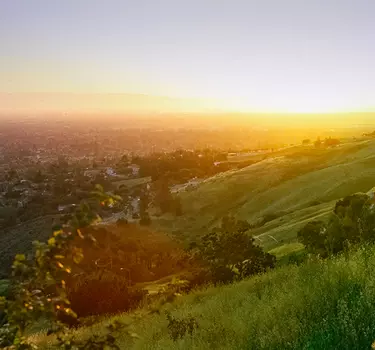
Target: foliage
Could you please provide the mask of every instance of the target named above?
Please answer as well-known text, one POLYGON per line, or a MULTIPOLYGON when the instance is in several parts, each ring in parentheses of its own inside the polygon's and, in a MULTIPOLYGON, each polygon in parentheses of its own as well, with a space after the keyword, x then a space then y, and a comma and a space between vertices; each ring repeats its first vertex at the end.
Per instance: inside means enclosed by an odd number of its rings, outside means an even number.
POLYGON ((302 145, 308 145, 312 142, 311 141, 310 139, 305 139, 303 140, 302 141, 302 145))
POLYGON ((174 214, 177 216, 182 216, 182 207, 180 198, 173 196, 170 190, 169 185, 168 179, 164 177, 154 183, 153 189, 154 193, 154 203, 156 207, 160 208, 162 214, 169 212, 174 214))
POLYGON ((114 321, 107 326, 107 331, 104 335, 100 335, 94 334, 90 337, 86 339, 78 339, 69 335, 60 334, 58 338, 57 338, 60 348, 66 350, 110 350, 108 349, 120 350, 120 347, 116 343, 116 337, 113 335, 118 335, 119 331, 123 329, 123 325, 118 321, 114 321))
POLYGON ((320 138, 316 138, 318 139, 314 142, 314 146, 317 148, 321 147, 322 143, 321 139, 320 138))
POLYGON ((8 297, 8 296, 10 292, 10 281, 6 279, 2 279, 1 281, 0 279, 0 297, 8 297))
POLYGON ((340 140, 338 139, 333 138, 329 137, 330 138, 326 138, 324 142, 325 147, 332 147, 336 146, 340 144, 340 140))
MULTIPOLYGON (((35 252, 31 259, 26 259, 26 255, 18 254, 15 259, 12 268, 12 299, 0 298, 1 306, 6 314, 6 324, 1 328, 0 341, 0 346, 6 346, 10 349, 31 349, 37 346, 28 343, 25 334, 26 328, 42 318, 49 320, 51 333, 55 332, 59 334, 65 331, 66 327, 61 320, 60 314, 74 318, 78 315, 72 310, 66 288, 66 281, 72 270, 72 265, 79 264, 83 258, 83 252, 81 248, 75 246, 74 242, 78 239, 95 241, 92 236, 83 234, 80 227, 87 227, 97 218, 86 203, 82 203, 73 218, 69 226, 65 226, 62 230, 55 231, 46 243, 34 242, 35 252)), ((95 195, 101 198, 103 205, 116 199, 106 194, 98 187, 95 195)), ((83 349, 88 347, 68 345, 64 339, 64 344, 58 343, 68 349, 83 349)), ((99 342, 97 348, 103 349, 113 343, 109 336, 100 348, 99 342)), ((92 343, 95 344, 96 340, 92 338, 92 343)))
POLYGON ((178 341, 176 340, 181 339, 188 333, 191 337, 193 334, 194 330, 198 328, 198 324, 195 318, 190 316, 190 314, 188 317, 181 319, 176 318, 172 316, 169 312, 166 312, 166 316, 168 321, 168 330, 169 334, 173 341, 178 341))
POLYGON ((86 228, 83 233, 94 236, 96 242, 94 246, 83 240, 77 240, 74 245, 85 252, 85 258, 80 264, 72 269, 72 274, 66 281, 67 290, 72 309, 81 317, 89 315, 100 315, 128 310, 137 306, 142 300, 145 293, 136 288, 137 284, 156 280, 166 276, 180 272, 188 268, 189 264, 182 249, 168 237, 164 235, 139 226, 133 223, 129 223, 125 225, 99 226, 86 228))
POLYGON ((160 209, 162 213, 165 213, 170 211, 173 203, 173 197, 170 191, 167 179, 163 179, 156 182, 155 197, 155 203, 160 209))
POLYGON ((305 246, 308 251, 318 253, 323 256, 326 254, 326 232, 327 230, 325 222, 315 220, 308 223, 299 231, 297 235, 298 239, 301 243, 305 245, 305 246))
POLYGON ((150 203, 150 197, 148 192, 145 188, 141 190, 139 201, 140 201, 139 206, 139 212, 140 224, 144 226, 146 226, 150 225, 151 221, 148 211, 150 203))
MULTIPOLYGON (((175 319, 179 320, 194 317, 200 327, 193 333, 193 337, 182 337, 173 342, 169 330, 165 325, 165 317, 163 312, 150 319, 144 319, 134 328, 141 338, 134 348, 181 349, 286 349, 294 350, 305 349, 369 349, 375 338, 375 312, 374 284, 375 280, 375 246, 363 246, 360 250, 350 253, 348 260, 343 257, 333 257, 333 259, 309 261, 300 266, 288 265, 234 284, 200 290, 177 299, 168 308, 175 319)), ((119 345, 126 347, 127 341, 119 345)))
POLYGON ((275 264, 275 257, 263 251, 259 246, 255 245, 253 237, 247 233, 251 225, 245 221, 236 220, 232 217, 224 217, 220 226, 209 233, 202 237, 202 240, 198 246, 199 254, 204 262, 208 264, 214 282, 231 282, 236 279, 242 279, 248 276, 266 271, 267 268, 273 268, 275 264))
POLYGON ((67 294, 71 304, 71 306, 80 317, 84 317, 94 315, 100 315, 114 313, 122 311, 127 311, 138 306, 143 299, 146 293, 129 285, 129 279, 118 274, 108 271, 101 271, 79 276, 68 290, 67 294))
POLYGON ((298 238, 306 247, 311 252, 326 257, 331 254, 336 254, 345 250, 351 245, 363 242, 375 240, 375 213, 374 206, 370 197, 365 194, 355 194, 346 197, 336 203, 334 210, 327 223, 320 221, 312 221, 305 225, 298 233, 298 238))
POLYGON ((170 180, 176 183, 183 183, 194 177, 209 176, 224 170, 215 166, 214 162, 227 160, 227 155, 219 151, 205 149, 203 150, 190 151, 186 150, 178 150, 168 153, 154 153, 148 156, 133 160, 140 165, 140 176, 151 176, 153 181, 158 180, 165 176, 170 180))

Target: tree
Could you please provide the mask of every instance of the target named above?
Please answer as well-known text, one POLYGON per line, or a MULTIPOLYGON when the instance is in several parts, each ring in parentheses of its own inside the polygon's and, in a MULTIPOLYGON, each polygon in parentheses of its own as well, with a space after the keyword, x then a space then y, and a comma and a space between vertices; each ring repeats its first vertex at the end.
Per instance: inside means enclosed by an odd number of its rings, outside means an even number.
POLYGON ((330 137, 328 138, 326 138, 324 142, 325 147, 334 147, 340 144, 340 140, 339 139, 335 139, 330 137))
POLYGON ((305 139, 302 141, 302 145, 309 145, 311 142, 311 140, 309 139, 305 139))
POLYGON ((263 272, 268 268, 273 268, 275 264, 275 257, 263 251, 259 246, 255 245, 253 237, 247 233, 250 227, 246 221, 236 220, 232 217, 224 217, 220 226, 203 237, 198 247, 200 256, 209 268, 214 282, 231 282, 236 279, 241 279, 251 275, 263 272))
POLYGON ((301 229, 299 230, 297 235, 298 239, 301 243, 305 245, 306 249, 311 252, 317 253, 325 257, 327 253, 326 240, 326 234, 327 228, 325 222, 315 220, 308 223, 301 229))
POLYGON ((174 199, 171 193, 168 185, 168 181, 164 178, 165 179, 162 179, 156 184, 155 203, 160 209, 163 214, 167 212, 169 212, 173 210, 174 199))
POLYGON ((322 145, 322 141, 321 141, 319 136, 315 142, 314 141, 314 145, 317 149, 318 148, 322 145))
MULTIPOLYGON (((88 211, 87 205, 79 208, 74 222, 60 230, 55 232, 46 243, 34 242, 35 253, 29 260, 22 254, 17 254, 12 267, 12 299, 0 298, 0 310, 5 312, 6 322, 0 329, 0 346, 9 349, 35 349, 37 345, 29 343, 25 337, 25 332, 28 326, 34 324, 41 318, 49 321, 50 327, 49 333, 57 333, 57 348, 74 349, 119 349, 112 334, 118 328, 117 324, 110 325, 108 333, 103 336, 94 335, 85 340, 76 340, 69 334, 65 336, 67 332, 66 324, 60 316, 64 315, 71 318, 77 318, 75 312, 71 309, 66 290, 66 280, 72 270, 72 264, 79 264, 83 258, 83 251, 73 243, 78 239, 95 241, 92 236, 84 234, 80 227, 89 225, 94 219, 88 222, 87 217, 96 218, 96 215, 86 213, 82 215, 81 211, 88 211)), ((102 201, 106 204, 115 200, 108 194, 102 201)))
POLYGON ((324 257, 344 251, 349 246, 353 244, 357 244, 362 242, 375 240, 375 209, 370 197, 366 194, 359 193, 345 197, 337 202, 327 224, 321 221, 313 221, 306 224, 298 233, 298 238, 300 242, 304 244, 309 251, 324 257))
POLYGON ((149 194, 147 190, 147 188, 143 189, 140 196, 139 211, 139 215, 140 219, 139 223, 144 226, 146 226, 150 224, 151 223, 151 219, 149 215, 148 210, 150 202, 149 194))
POLYGON ((121 158, 120 163, 123 164, 128 165, 129 163, 129 158, 127 154, 124 154, 121 158))

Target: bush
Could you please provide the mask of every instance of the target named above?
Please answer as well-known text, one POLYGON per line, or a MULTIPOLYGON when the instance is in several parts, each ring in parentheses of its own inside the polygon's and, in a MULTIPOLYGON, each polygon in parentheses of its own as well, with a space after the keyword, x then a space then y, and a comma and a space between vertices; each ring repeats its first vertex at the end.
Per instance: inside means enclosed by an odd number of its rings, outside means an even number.
POLYGON ((178 319, 172 316, 167 311, 166 315, 168 322, 168 330, 169 334, 173 341, 178 341, 176 340, 181 339, 188 333, 191 337, 193 334, 194 330, 198 328, 198 324, 195 318, 190 316, 187 317, 183 319, 178 319))
POLYGON ((132 288, 127 279, 123 277, 108 271, 102 271, 100 272, 81 276, 68 286, 68 297, 73 308, 79 317, 113 313, 130 310, 138 306, 145 296, 146 292, 132 288))
POLYGON ((298 240, 305 246, 308 251, 313 252, 325 256, 327 255, 327 251, 326 232, 327 230, 325 222, 315 220, 308 223, 297 233, 298 240))
MULTIPOLYGON (((76 340, 71 334, 67 334, 67 325, 61 318, 62 314, 70 318, 76 318, 77 314, 71 309, 71 304, 68 298, 66 286, 66 281, 72 270, 71 266, 79 264, 83 257, 82 249, 74 245, 77 239, 95 242, 92 236, 83 234, 81 229, 93 224, 97 217, 88 203, 82 203, 75 213, 71 221, 61 230, 53 232, 52 236, 45 243, 34 241, 34 254, 28 258, 22 254, 17 254, 12 266, 12 289, 11 298, 0 297, 0 310, 4 313, 2 319, 6 321, 0 329, 0 347, 16 350, 38 349, 36 345, 31 342, 25 335, 29 327, 34 325, 43 318, 49 325, 48 334, 57 333, 55 344, 57 348, 82 350, 87 348, 94 349, 118 349, 115 338, 111 333, 118 329, 118 325, 110 325, 106 334, 98 336, 94 335, 88 338, 76 340)), ((107 194, 98 186, 95 194, 103 205, 107 205, 119 199, 115 196, 107 194)))
POLYGON ((10 292, 10 281, 6 279, 2 279, 1 281, 0 279, 0 297, 8 297, 10 292))
POLYGON ((227 283, 247 277, 256 274, 264 272, 269 268, 274 268, 276 259, 273 255, 263 252, 262 248, 256 245, 253 237, 247 233, 251 225, 245 221, 236 220, 232 217, 224 217, 220 227, 215 229, 211 232, 203 237, 198 247, 199 254, 210 270, 214 283, 227 283))
POLYGON ((365 194, 356 194, 346 197, 336 203, 334 210, 327 224, 321 221, 312 221, 305 225, 298 233, 298 240, 303 243, 308 250, 323 257, 326 257, 331 254, 336 254, 347 249, 351 245, 363 242, 375 240, 375 210, 373 205, 370 200, 369 196, 365 194))

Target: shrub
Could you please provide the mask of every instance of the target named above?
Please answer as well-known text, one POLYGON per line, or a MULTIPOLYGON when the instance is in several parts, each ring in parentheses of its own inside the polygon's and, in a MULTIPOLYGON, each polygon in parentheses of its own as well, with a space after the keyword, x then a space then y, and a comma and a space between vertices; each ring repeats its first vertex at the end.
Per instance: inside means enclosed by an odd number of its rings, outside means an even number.
POLYGON ((0 279, 0 297, 8 297, 10 292, 10 281, 6 279, 2 279, 1 281, 0 279))
POLYGON ((190 316, 187 317, 182 319, 178 319, 170 315, 170 313, 166 312, 166 316, 168 321, 168 329, 169 335, 172 339, 174 341, 178 341, 176 340, 181 339, 188 333, 191 337, 193 334, 194 330, 198 328, 198 324, 195 318, 190 316))
POLYGON ((325 257, 327 253, 326 238, 326 230, 327 230, 325 222, 315 220, 308 223, 301 229, 299 231, 297 235, 298 239, 309 251, 317 253, 325 257))
MULTIPOLYGON (((69 224, 63 230, 55 231, 46 243, 34 242, 35 254, 28 259, 22 254, 17 255, 12 266, 12 298, 0 297, 0 310, 5 313, 6 323, 0 329, 0 347, 6 347, 13 350, 37 349, 36 345, 29 342, 25 335, 27 328, 37 323, 40 319, 44 319, 51 326, 47 334, 57 333, 57 348, 74 349, 78 350, 83 349, 112 349, 118 348, 112 333, 117 327, 110 327, 109 332, 102 337, 95 335, 83 340, 76 341, 71 335, 64 335, 67 331, 67 325, 61 321, 61 314, 73 318, 77 317, 67 296, 66 280, 71 272, 71 264, 79 264, 83 257, 82 250, 74 245, 76 239, 86 239, 94 241, 92 236, 85 236, 79 228, 89 226, 98 218, 87 203, 83 203, 77 210, 69 224)), ((94 195, 101 201, 102 205, 108 205, 118 198, 107 194, 98 186, 94 195)))
POLYGON ((364 194, 355 194, 346 197, 336 203, 334 210, 327 224, 321 221, 312 221, 305 225, 298 233, 298 238, 300 242, 304 244, 309 251, 318 254, 323 257, 327 257, 330 254, 336 254, 347 249, 350 245, 362 242, 375 240, 375 208, 368 195, 364 194))
POLYGON ((71 303, 71 306, 80 318, 81 317, 112 313, 129 310, 138 306, 145 296, 146 292, 133 288, 129 285, 129 281, 125 278, 109 271, 101 271, 99 272, 81 276, 68 286, 68 297, 71 303))
POLYGON ((263 252, 262 248, 256 245, 253 237, 247 233, 251 225, 245 221, 236 220, 232 217, 224 217, 220 227, 205 235, 198 246, 199 254, 210 270, 214 283, 227 283, 235 280, 242 279, 248 276, 264 272, 268 268, 274 268, 276 259, 273 255, 263 252))

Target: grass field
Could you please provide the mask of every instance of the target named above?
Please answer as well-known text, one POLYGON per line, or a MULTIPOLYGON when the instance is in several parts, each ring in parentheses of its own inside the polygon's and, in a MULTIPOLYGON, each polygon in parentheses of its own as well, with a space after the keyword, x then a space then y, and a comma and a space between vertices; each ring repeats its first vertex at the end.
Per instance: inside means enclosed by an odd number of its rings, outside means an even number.
POLYGON ((269 158, 239 170, 233 170, 219 174, 200 183, 196 189, 180 193, 184 215, 178 218, 165 216, 157 219, 154 225, 159 229, 172 232, 181 239, 191 240, 218 224, 223 216, 230 214, 253 223, 270 214, 276 217, 264 226, 252 232, 267 250, 286 243, 294 242, 299 228, 307 222, 315 218, 322 219, 326 218, 337 200, 347 195, 357 192, 366 192, 375 185, 375 141, 360 141, 358 142, 348 142, 331 149, 321 149, 296 147, 281 151, 277 157, 269 158))
MULTIPOLYGON (((344 256, 325 261, 310 261, 299 267, 292 265, 282 267, 261 276, 257 276, 236 284, 216 288, 212 287, 178 298, 175 302, 165 305, 158 314, 141 316, 144 311, 139 311, 140 319, 131 323, 131 331, 138 333, 139 339, 133 340, 124 333, 119 338, 120 349, 284 349, 370 349, 375 336, 375 247, 363 247, 349 256, 344 256), (175 342, 169 336, 165 314, 166 309, 176 318, 181 319, 192 316, 196 319, 198 326, 192 336, 188 335, 175 342)), ((93 333, 101 333, 109 318, 94 326, 75 331, 76 337, 84 337, 93 333)), ((115 317, 129 323, 133 316, 124 314, 115 317)), ((39 335, 35 338, 45 345, 49 339, 39 335)))

